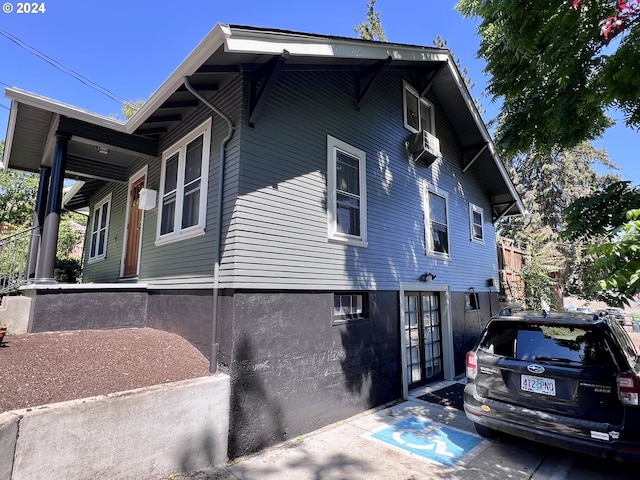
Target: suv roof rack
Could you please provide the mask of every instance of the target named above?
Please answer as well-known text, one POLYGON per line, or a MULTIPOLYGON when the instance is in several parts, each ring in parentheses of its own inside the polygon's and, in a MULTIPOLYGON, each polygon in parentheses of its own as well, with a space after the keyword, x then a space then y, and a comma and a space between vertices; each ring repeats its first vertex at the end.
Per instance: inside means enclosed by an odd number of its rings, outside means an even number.
POLYGON ((519 318, 542 319, 567 319, 587 321, 596 321, 601 320, 600 316, 596 313, 586 313, 562 311, 532 310, 513 308, 504 308, 494 317, 512 317, 519 318))

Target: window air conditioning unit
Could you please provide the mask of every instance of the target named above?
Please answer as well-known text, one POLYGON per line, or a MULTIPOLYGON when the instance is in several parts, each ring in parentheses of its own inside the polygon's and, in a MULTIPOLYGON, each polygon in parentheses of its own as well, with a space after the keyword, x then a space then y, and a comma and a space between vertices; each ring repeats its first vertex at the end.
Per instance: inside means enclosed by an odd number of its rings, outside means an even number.
POLYGON ((409 141, 409 147, 415 162, 422 160, 426 161, 428 167, 435 161, 435 160, 441 156, 440 150, 439 139, 427 131, 423 130, 413 135, 412 135, 409 141))

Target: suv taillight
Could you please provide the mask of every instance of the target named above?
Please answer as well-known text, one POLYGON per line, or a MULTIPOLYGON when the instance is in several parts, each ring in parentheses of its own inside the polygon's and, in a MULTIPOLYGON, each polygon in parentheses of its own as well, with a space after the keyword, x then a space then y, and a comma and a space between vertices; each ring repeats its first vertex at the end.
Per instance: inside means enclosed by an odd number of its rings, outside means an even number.
POLYGON ((477 374, 477 355, 473 352, 468 352, 466 356, 466 374, 467 378, 471 379, 475 379, 477 374))
POLYGON ((618 396, 623 405, 628 406, 638 406, 639 404, 640 383, 637 375, 633 373, 619 373, 617 379, 618 396))

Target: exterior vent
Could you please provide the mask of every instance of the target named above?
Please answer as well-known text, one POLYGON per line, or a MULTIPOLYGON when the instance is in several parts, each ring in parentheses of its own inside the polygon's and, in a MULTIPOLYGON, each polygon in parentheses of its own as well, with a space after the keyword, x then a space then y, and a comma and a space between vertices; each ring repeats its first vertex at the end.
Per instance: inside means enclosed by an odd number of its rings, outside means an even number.
POLYGON ((435 160, 441 156, 440 149, 439 139, 435 136, 425 130, 423 130, 411 136, 409 142, 409 147, 415 162, 422 160, 426 161, 426 162, 429 167, 435 160))

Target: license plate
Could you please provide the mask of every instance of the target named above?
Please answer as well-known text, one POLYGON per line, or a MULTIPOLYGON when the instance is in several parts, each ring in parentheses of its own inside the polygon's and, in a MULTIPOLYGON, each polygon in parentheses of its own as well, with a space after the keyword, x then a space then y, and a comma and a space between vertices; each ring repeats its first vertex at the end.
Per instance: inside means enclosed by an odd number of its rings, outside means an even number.
POLYGON ((552 396, 556 395, 555 379, 549 379, 549 378, 526 375, 521 375, 521 390, 531 392, 552 396))

